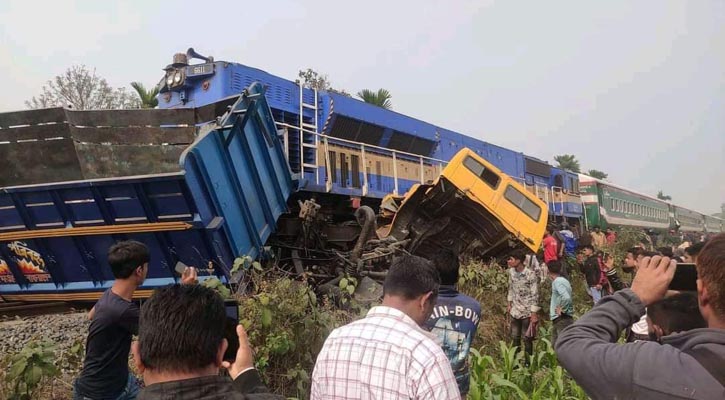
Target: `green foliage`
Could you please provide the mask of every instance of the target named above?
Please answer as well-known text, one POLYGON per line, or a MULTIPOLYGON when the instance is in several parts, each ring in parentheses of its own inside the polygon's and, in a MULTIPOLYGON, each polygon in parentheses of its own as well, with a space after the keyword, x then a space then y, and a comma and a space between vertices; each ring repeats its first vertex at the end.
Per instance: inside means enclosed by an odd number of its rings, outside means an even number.
POLYGON ((575 155, 565 154, 559 155, 554 157, 554 159, 557 163, 557 166, 562 169, 570 171, 576 173, 580 173, 580 164, 575 155))
POLYGON ((487 293, 506 293, 508 289, 508 276, 505 269, 494 263, 486 264, 479 261, 472 261, 461 267, 459 274, 459 279, 458 284, 461 290, 465 290, 470 296, 479 297, 487 293))
POLYGON ((247 272, 251 268, 259 272, 263 272, 263 269, 260 262, 253 260, 250 256, 244 255, 246 256, 238 257, 234 260, 232 270, 231 268, 231 273, 237 272, 241 269, 247 272))
POLYGON ((5 378, 10 394, 9 399, 23 400, 36 398, 35 394, 42 386, 41 384, 59 375, 59 371, 55 364, 55 344, 49 341, 44 341, 32 340, 19 352, 9 358, 8 367, 5 378))
POLYGON ((371 104, 381 107, 385 109, 392 109, 392 104, 391 100, 392 96, 388 90, 382 88, 374 91, 368 89, 364 89, 358 92, 357 96, 365 102, 371 104))
POLYGON ((586 174, 594 178, 603 180, 607 178, 608 174, 602 171, 601 171, 594 169, 589 169, 586 174))
POLYGON ((132 82, 131 84, 132 88, 138 93, 141 108, 154 108, 158 106, 158 101, 157 96, 159 92, 159 87, 155 86, 149 90, 145 88, 143 84, 139 82, 132 82))
POLYGON ((342 297, 340 300, 341 304, 345 305, 349 302, 351 297, 355 291, 358 283, 356 278, 349 276, 344 276, 340 281, 338 285, 340 289, 346 297, 342 297))
POLYGON ((495 263, 486 264, 478 261, 462 263, 459 275, 458 288, 461 292, 478 300, 485 312, 481 317, 478 330, 473 343, 474 347, 482 347, 486 350, 493 350, 492 345, 508 338, 508 324, 506 318, 506 298, 508 287, 508 277, 505 270, 495 263))
POLYGON ((525 399, 535 400, 544 399, 588 399, 584 393, 565 373, 562 367, 558 365, 555 353, 548 339, 542 338, 537 341, 537 345, 528 367, 524 365, 524 352, 516 352, 515 348, 499 341, 499 352, 498 357, 483 354, 471 348, 471 383, 468 398, 472 400, 485 399, 525 399))
MULTIPOLYGON (((255 363, 273 392, 305 399, 309 392, 310 377, 316 357, 330 331, 350 320, 351 316, 340 310, 334 309, 325 298, 320 301, 307 283, 270 273, 262 274, 252 270, 251 275, 252 285, 256 290, 248 295, 239 298, 240 306, 240 323, 248 330, 250 342, 256 352, 255 363)), ((350 287, 354 288, 354 281, 347 277, 347 282, 341 282, 340 287, 345 290, 350 287)))
POLYGON ((216 277, 212 277, 205 280, 200 285, 216 290, 222 297, 222 298, 227 299, 230 297, 231 293, 230 289, 216 277))

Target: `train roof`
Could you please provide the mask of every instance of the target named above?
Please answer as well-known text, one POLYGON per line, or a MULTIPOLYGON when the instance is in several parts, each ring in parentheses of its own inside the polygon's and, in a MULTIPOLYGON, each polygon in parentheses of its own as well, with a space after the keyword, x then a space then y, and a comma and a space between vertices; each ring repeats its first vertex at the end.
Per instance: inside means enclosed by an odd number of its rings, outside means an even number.
POLYGON ((633 190, 610 182, 595 178, 591 176, 585 174, 579 173, 580 182, 591 182, 593 181, 605 185, 609 186, 632 193, 658 202, 667 204, 679 208, 697 213, 704 216, 709 215, 689 208, 677 205, 672 202, 659 199, 633 190))

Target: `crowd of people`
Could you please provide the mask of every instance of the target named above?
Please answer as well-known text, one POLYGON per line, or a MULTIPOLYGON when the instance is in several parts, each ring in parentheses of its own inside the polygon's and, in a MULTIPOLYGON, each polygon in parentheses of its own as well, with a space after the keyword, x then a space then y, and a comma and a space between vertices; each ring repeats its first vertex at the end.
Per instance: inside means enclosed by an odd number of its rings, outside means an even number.
MULTIPOLYGON (((540 321, 540 286, 546 278, 552 287, 548 316, 552 325, 551 340, 561 364, 579 385, 594 399, 708 399, 725 397, 725 233, 679 248, 660 248, 656 254, 643 243, 626 251, 621 273, 634 275, 631 285, 626 284, 607 249, 617 242, 615 231, 595 229, 579 236, 563 224, 559 229, 547 228, 540 256, 516 250, 506 259, 508 279, 507 314, 512 344, 525 352, 528 364, 540 321), (698 274, 697 292, 667 292, 678 263, 695 262, 698 274), (584 284, 593 308, 576 320, 572 285, 584 284), (627 344, 616 343, 624 331, 627 344)), ((114 244, 107 257, 116 280, 89 312, 90 323, 84 366, 74 385, 74 399, 282 399, 268 390, 254 367, 253 353, 243 327, 237 326, 239 349, 231 361, 224 358, 229 344, 223 334, 226 318, 223 299, 214 291, 197 284, 196 269, 186 268, 179 284, 157 289, 141 308, 133 300, 134 291, 145 281, 151 254, 143 243, 128 241, 114 244), (144 388, 128 369, 129 352, 143 378, 144 388)), ((407 254, 394 259, 384 280, 382 304, 370 309, 365 317, 331 331, 316 361, 311 378, 311 399, 465 399, 470 386, 469 352, 483 312, 478 301, 457 291, 460 267, 458 254, 442 248, 429 260, 407 254)))

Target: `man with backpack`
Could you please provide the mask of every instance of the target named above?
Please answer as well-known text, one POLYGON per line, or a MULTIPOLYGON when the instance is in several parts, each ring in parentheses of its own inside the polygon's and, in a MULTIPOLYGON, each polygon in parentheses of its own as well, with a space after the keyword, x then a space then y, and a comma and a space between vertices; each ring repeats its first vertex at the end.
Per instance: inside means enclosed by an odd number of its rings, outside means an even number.
POLYGON ((598 305, 561 333, 556 344, 556 353, 561 364, 592 399, 725 399, 725 299, 725 234, 719 234, 709 241, 697 259, 697 293, 699 310, 709 327, 661 337, 661 344, 652 341, 621 344, 617 343, 621 332, 645 313, 645 307, 663 299, 674 276, 678 264, 668 258, 659 256, 645 257, 638 263, 639 267, 631 288, 624 289, 603 299, 598 305))
POLYGON ((557 233, 557 239, 561 242, 561 246, 559 252, 559 258, 560 260, 566 255, 567 258, 574 258, 575 256, 578 245, 578 240, 574 234, 569 228, 568 224, 565 222, 561 224, 561 229, 557 233))

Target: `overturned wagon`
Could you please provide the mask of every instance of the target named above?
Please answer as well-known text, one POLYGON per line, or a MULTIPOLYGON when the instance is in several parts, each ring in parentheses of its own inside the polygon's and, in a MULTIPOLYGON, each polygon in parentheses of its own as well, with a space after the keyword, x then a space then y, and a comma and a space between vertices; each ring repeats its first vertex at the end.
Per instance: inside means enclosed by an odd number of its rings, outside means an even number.
POLYGON ((257 257, 262 246, 274 231, 277 218, 286 210, 286 202, 294 185, 261 85, 253 84, 243 94, 198 109, 79 111, 58 108, 0 114, 0 255, 0 295, 7 300, 91 300, 112 284, 112 275, 106 260, 107 249, 115 240, 138 239, 150 247, 152 254, 147 280, 137 295, 148 296, 150 288, 175 282, 178 278, 173 268, 178 261, 201 267, 201 274, 229 280, 234 257, 242 255, 257 257))

